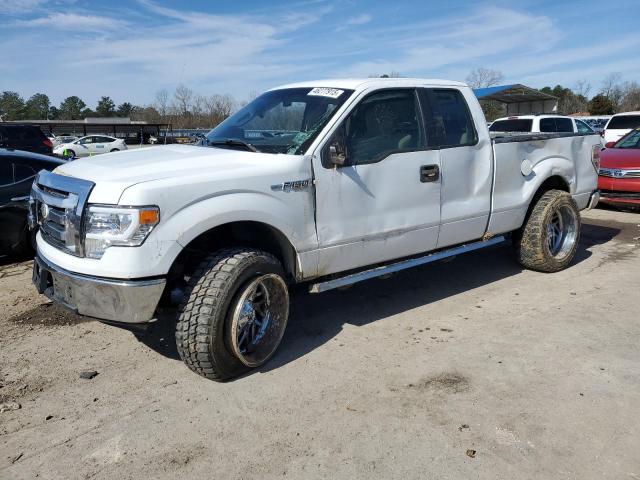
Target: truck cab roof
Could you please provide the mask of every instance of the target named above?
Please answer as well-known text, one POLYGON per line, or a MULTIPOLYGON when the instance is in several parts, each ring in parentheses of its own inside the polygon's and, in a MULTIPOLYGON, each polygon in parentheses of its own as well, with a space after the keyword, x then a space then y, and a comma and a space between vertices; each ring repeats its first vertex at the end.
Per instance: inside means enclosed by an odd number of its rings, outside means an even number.
POLYGON ((319 87, 343 89, 354 90, 362 90, 370 88, 410 87, 428 86, 459 87, 468 87, 465 83, 447 80, 437 79, 401 78, 348 78, 346 79, 329 79, 301 82, 282 85, 271 90, 289 88, 310 88, 319 87))

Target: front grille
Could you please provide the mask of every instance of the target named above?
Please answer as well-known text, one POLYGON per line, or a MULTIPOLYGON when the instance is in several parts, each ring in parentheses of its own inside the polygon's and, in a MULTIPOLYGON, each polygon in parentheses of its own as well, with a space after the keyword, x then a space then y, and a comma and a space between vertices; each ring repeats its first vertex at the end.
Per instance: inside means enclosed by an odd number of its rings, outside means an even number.
POLYGON ((604 190, 600 190, 601 195, 602 197, 613 198, 637 199, 640 199, 640 192, 628 192, 620 191, 604 190))
POLYGON ((82 222, 84 209, 90 192, 94 184, 88 181, 60 175, 41 170, 33 184, 30 202, 29 221, 32 226, 38 225, 43 239, 48 243, 61 250, 76 256, 83 256, 82 222))
POLYGON ((640 170, 624 169, 601 168, 599 170, 599 175, 607 177, 618 178, 640 178, 640 170))

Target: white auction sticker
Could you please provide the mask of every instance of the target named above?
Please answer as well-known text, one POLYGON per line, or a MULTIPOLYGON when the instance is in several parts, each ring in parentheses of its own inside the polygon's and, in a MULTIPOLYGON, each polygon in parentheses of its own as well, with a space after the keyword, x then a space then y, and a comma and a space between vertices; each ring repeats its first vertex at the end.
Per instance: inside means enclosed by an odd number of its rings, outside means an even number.
POLYGON ((321 87, 316 87, 311 90, 308 94, 310 96, 321 96, 333 98, 335 99, 339 97, 345 91, 340 89, 321 87))

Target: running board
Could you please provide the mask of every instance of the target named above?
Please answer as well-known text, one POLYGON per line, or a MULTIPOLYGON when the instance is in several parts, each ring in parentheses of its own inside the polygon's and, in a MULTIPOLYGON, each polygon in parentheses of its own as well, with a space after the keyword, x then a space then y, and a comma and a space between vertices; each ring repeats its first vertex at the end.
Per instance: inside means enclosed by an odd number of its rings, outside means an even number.
POLYGON ((505 241, 505 237, 501 235, 484 241, 480 241, 429 254, 425 256, 402 261, 382 266, 322 282, 311 284, 309 288, 309 293, 319 293, 338 288, 354 284, 362 281, 414 267, 483 248, 501 243, 505 241))

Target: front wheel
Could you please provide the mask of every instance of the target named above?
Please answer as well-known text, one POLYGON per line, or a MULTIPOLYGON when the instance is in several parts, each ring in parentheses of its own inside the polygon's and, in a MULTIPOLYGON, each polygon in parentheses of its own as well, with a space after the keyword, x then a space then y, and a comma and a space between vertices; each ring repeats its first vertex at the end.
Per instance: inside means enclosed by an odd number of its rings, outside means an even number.
POLYGON ((526 268, 543 272, 555 272, 566 268, 573 259, 578 246, 581 224, 579 211, 575 202, 569 193, 558 190, 551 190, 544 193, 537 201, 521 230, 515 235, 514 244, 519 262, 526 268))
POLYGON ((289 296, 281 263, 273 256, 263 251, 243 248, 224 249, 211 255, 200 264, 190 281, 190 289, 180 309, 176 332, 177 350, 185 364, 193 371, 207 378, 218 381, 229 379, 266 363, 275 352, 284 334, 289 314, 289 296))
POLYGON ((111 154, 113 152, 117 152, 120 150, 116 148, 114 148, 110 150, 111 154))

